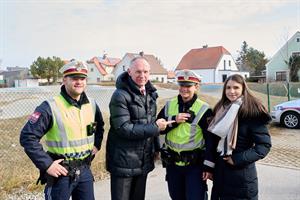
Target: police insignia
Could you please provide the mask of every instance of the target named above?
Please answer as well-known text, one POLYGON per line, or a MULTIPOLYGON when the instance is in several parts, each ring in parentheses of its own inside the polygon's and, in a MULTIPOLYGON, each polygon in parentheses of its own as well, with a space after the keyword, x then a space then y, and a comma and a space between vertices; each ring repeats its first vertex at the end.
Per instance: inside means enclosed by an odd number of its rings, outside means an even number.
POLYGON ((34 113, 30 115, 29 120, 30 123, 33 124, 37 122, 41 114, 40 112, 34 112, 34 113))

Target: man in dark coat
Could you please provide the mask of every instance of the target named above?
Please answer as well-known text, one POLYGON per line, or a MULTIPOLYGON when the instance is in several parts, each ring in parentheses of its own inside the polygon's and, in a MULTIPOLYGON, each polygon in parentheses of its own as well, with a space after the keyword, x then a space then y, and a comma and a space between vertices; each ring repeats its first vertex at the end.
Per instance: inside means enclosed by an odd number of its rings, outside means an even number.
POLYGON ((112 200, 143 200, 145 197, 145 191, 147 174, 154 169, 154 158, 159 149, 159 141, 158 137, 160 130, 164 130, 168 123, 163 118, 156 121, 156 100, 158 96, 155 89, 149 80, 150 66, 145 57, 136 57, 131 61, 129 69, 118 77, 116 84, 117 89, 114 93, 109 104, 110 110, 110 128, 107 140, 106 162, 107 168, 111 175, 111 196, 112 200))

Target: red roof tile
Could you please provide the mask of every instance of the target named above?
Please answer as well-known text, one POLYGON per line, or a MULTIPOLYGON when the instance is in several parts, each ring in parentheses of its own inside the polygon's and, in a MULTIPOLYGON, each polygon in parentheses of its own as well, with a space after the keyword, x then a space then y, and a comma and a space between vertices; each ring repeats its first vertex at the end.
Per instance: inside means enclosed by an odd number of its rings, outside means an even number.
MULTIPOLYGON (((143 58, 144 56, 148 61, 151 67, 151 74, 162 74, 167 75, 167 70, 164 68, 162 66, 159 62, 157 58, 153 55, 147 54, 143 54, 143 58)), ((128 53, 127 52, 125 56, 128 55, 130 59, 133 59, 135 57, 140 56, 140 54, 128 53)))
POLYGON ((177 67, 176 70, 188 69, 192 69, 196 70, 197 69, 215 69, 220 59, 224 54, 229 55, 231 54, 222 46, 218 46, 216 47, 210 47, 195 49, 190 50, 187 54, 184 55, 177 67))

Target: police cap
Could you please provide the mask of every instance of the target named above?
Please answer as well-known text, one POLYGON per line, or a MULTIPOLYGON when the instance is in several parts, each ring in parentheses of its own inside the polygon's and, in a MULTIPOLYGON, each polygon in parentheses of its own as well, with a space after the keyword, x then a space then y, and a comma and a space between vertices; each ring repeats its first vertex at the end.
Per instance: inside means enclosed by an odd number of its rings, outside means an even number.
POLYGON ((73 77, 78 77, 83 78, 87 77, 88 71, 87 65, 84 62, 75 60, 70 60, 72 61, 66 64, 59 70, 63 75, 64 77, 68 76, 73 77))

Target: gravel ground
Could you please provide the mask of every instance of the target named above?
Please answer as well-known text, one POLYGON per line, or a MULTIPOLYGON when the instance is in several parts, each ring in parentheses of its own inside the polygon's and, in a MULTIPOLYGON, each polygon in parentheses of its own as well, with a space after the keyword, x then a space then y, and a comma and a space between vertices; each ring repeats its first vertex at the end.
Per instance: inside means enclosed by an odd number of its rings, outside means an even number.
POLYGON ((272 165, 275 166, 289 168, 296 169, 300 170, 300 130, 298 129, 288 129, 275 126, 271 125, 270 130, 272 143, 272 147, 270 152, 265 159, 259 161, 259 163, 272 165))

